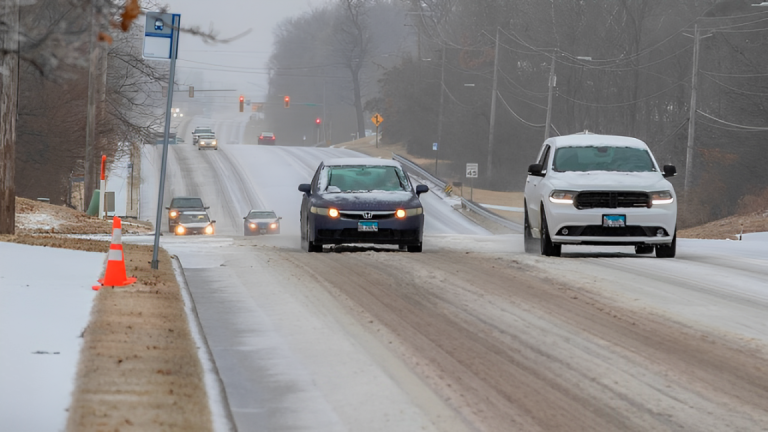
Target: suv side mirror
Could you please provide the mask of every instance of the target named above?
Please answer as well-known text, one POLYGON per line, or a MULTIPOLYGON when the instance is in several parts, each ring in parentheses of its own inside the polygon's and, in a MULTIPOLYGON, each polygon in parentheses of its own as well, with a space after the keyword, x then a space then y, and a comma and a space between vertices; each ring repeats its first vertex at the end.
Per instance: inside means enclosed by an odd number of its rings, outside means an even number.
POLYGON ((170 207, 165 207, 166 210, 170 210, 170 207))
POLYGON ((676 176, 677 173, 676 168, 674 165, 664 165, 663 170, 663 177, 667 178, 670 177, 676 176))
POLYGON ((207 206, 203 208, 206 210, 210 208, 211 207, 207 206))
POLYGON ((311 194, 311 185, 309 184, 300 184, 298 188, 299 191, 309 195, 311 194))
POLYGON ((543 168, 542 164, 531 164, 528 169, 528 174, 532 176, 537 176, 542 177, 544 176, 542 172, 543 168))
POLYGON ((416 194, 419 195, 420 195, 429 191, 429 187, 425 185, 417 185, 416 188, 416 194))
POLYGON ((278 220, 282 220, 282 217, 278 217, 278 220))

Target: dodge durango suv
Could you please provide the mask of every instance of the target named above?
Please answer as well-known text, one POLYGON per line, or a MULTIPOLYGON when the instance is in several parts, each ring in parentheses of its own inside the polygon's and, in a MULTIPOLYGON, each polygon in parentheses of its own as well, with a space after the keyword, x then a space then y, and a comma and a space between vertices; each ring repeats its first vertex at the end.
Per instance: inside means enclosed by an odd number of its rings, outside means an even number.
POLYGON ((676 252, 677 198, 673 187, 667 178, 676 175, 676 167, 667 164, 661 170, 646 144, 640 140, 628 137, 584 133, 552 138, 545 141, 540 151, 537 163, 530 165, 525 188, 525 209, 524 232, 526 252, 538 252, 546 256, 560 256, 562 245, 594 245, 633 246, 637 254, 649 254, 655 251, 657 258, 673 258, 676 252))

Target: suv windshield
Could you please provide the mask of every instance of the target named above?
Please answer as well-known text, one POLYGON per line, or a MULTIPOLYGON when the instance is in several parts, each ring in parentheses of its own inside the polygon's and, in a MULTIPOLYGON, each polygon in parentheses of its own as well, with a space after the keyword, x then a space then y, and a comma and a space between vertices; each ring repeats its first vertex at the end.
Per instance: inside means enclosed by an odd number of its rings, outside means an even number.
POLYGON ((586 147, 563 147, 556 150, 553 163, 553 169, 558 172, 576 172, 599 171, 628 172, 655 172, 656 169, 649 153, 646 149, 630 147, 600 146, 588 146, 586 147))
POLYGON ((196 128, 193 133, 193 134, 212 133, 212 129, 210 128, 196 128))
POLYGON ((203 204, 201 198, 174 198, 171 203, 170 207, 177 208, 203 208, 203 204))
POLYGON ((209 134, 201 134, 199 137, 199 139, 215 139, 215 135, 209 134))
POLYGON ((179 217, 179 223, 183 224, 188 223, 206 223, 210 221, 210 220, 207 214, 197 214, 181 213, 179 217))
POLYGON ((270 211, 252 211, 248 216, 249 219, 275 219, 276 217, 275 213, 270 211))
POLYGON ((333 193, 345 192, 398 191, 411 191, 411 187, 404 173, 399 167, 389 166, 330 166, 324 168, 321 178, 320 190, 333 193))

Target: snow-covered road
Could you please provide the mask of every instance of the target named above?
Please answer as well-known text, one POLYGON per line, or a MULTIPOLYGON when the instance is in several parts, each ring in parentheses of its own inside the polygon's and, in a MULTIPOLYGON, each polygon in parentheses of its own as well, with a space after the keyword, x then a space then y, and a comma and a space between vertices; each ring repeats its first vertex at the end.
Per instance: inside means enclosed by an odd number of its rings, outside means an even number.
MULTIPOLYGON (((163 238, 162 245, 181 258, 239 430, 466 430, 763 430, 768 421, 768 379, 760 368, 768 351, 768 234, 746 236, 743 242, 680 240, 677 259, 667 260, 636 256, 628 249, 565 247, 563 258, 547 258, 523 254, 521 235, 491 236, 432 194, 425 195, 425 253, 405 254, 385 248, 342 248, 335 253, 305 254, 298 249, 299 183, 307 182, 322 158, 356 155, 348 150, 240 145, 246 117, 237 114, 210 119, 196 118, 189 124, 211 124, 218 133, 220 151, 199 151, 190 144, 171 147, 165 206, 173 195, 200 195, 217 223, 216 238, 163 238), (242 238, 242 216, 251 208, 273 208, 283 219, 281 236, 242 238)), ((160 151, 151 147, 145 151, 141 217, 152 220, 160 151)))

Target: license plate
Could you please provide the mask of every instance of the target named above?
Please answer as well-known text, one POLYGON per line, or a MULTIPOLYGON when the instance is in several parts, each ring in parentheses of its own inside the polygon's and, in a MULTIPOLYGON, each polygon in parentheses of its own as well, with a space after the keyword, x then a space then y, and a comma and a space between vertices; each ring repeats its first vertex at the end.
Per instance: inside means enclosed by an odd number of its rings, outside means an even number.
POLYGON ((626 227, 626 215, 603 215, 603 227, 626 227))
POLYGON ((268 231, 265 229, 261 229, 260 232, 262 234, 266 233, 268 231))
POLYGON ((378 222, 376 221, 360 221, 358 224, 358 231, 373 232, 377 232, 378 230, 378 222))

